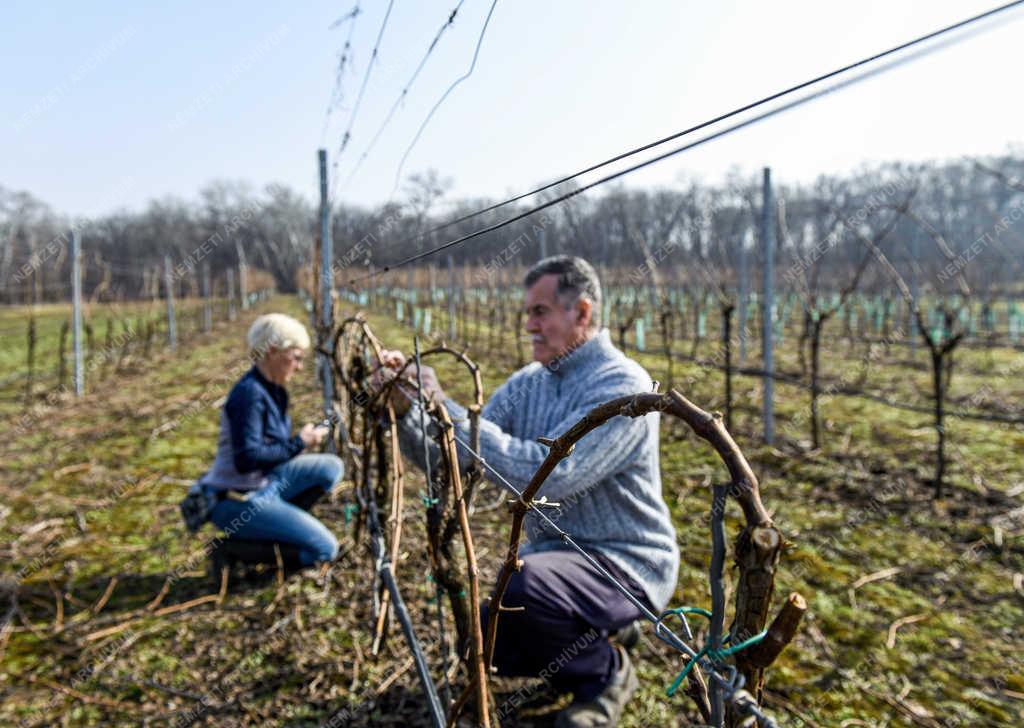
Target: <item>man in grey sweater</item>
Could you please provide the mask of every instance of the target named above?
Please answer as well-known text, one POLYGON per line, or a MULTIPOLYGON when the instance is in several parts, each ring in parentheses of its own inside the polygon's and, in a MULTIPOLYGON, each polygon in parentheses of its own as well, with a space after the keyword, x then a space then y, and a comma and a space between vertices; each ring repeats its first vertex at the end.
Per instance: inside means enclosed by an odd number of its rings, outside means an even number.
MULTIPOLYGON (((539 261, 525 277, 526 331, 531 335, 534 362, 517 372, 493 394, 482 412, 480 444, 483 459, 518 489, 524 488, 548 453, 536 438, 559 436, 594 407, 616 397, 651 391, 653 382, 644 369, 615 348, 606 329, 600 328, 601 288, 594 268, 582 258, 558 256, 539 261)), ((573 703, 559 715, 556 725, 570 727, 614 726, 638 682, 627 652, 608 637, 640 617, 640 611, 532 511, 524 521, 528 542, 522 550, 522 568, 512 578, 502 606, 522 609, 502 613, 494 660, 500 674, 547 677, 556 691, 573 693, 573 703)), ((555 504, 545 513, 655 613, 666 607, 676 584, 680 556, 670 515, 661 495, 657 413, 640 418, 617 417, 582 439, 546 480, 539 494, 555 504)), ((398 391, 391 398, 400 415, 399 432, 403 451, 419 463, 423 454, 418 405, 398 391)), ((430 368, 422 367, 426 394, 444 400, 461 440, 470 441, 465 408, 445 396, 430 368)), ((405 364, 399 352, 385 352, 384 364, 395 369, 405 364)))

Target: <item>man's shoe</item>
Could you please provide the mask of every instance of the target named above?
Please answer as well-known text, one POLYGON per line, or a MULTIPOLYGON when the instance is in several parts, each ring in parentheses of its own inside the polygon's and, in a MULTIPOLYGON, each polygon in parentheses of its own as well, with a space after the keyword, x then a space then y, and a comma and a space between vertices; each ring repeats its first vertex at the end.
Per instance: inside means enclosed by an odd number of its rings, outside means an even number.
POLYGON ((597 697, 589 701, 571 704, 568 708, 560 712, 555 722, 555 728, 612 728, 616 726, 626 704, 638 687, 638 681, 635 670, 625 649, 613 644, 621 659, 621 665, 611 682, 597 697))

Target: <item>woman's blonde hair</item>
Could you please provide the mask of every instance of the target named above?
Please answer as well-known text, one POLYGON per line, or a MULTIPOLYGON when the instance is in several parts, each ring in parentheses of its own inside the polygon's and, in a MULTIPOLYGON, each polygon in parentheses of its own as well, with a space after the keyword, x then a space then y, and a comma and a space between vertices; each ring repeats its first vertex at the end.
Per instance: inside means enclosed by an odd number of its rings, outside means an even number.
POLYGON ((263 359, 272 347, 279 349, 285 349, 295 347, 308 350, 311 344, 309 335, 305 327, 299 321, 292 317, 281 313, 270 313, 258 317, 249 328, 247 337, 251 358, 255 361, 263 359))

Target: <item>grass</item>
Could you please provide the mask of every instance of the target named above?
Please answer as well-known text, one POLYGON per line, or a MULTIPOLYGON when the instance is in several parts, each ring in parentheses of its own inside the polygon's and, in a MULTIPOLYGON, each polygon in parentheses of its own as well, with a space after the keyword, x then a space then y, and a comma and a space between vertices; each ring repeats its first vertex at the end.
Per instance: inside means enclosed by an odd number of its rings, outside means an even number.
MULTIPOLYGON (((176 509, 185 489, 213 460, 221 399, 246 365, 240 346, 246 322, 263 310, 285 310, 305 319, 297 300, 280 296, 205 335, 187 327, 175 356, 155 344, 149 360, 132 351, 119 371, 98 369, 83 400, 38 401, 0 445, 5 475, 0 485, 0 536, 9 576, 18 578, 18 605, 0 659, 0 724, 69 725, 177 725, 194 716, 194 725, 320 725, 347 707, 360 725, 420 725, 424 702, 397 629, 380 655, 371 656, 371 563, 343 514, 350 490, 317 511, 339 536, 348 555, 330 574, 234 585, 224 601, 160 615, 155 612, 212 593, 200 540, 186 535, 176 509), (171 576, 173 580, 158 608, 145 609, 171 576), (96 609, 116 576, 108 600, 96 609)), ((1024 720, 1020 576, 1024 562, 1019 520, 1004 522, 1000 542, 991 521, 1018 504, 1024 472, 1024 428, 963 420, 950 421, 949 498, 935 503, 929 485, 934 437, 927 414, 908 413, 862 399, 838 397, 824 404, 824 448, 810 451, 804 423, 788 428, 808 407, 805 391, 777 384, 778 444, 760 445, 760 394, 757 379, 736 378, 734 434, 762 482, 764 500, 790 542, 777 576, 776 602, 792 590, 805 595, 810 607, 800 634, 769 672, 767 705, 784 725, 1014 725, 1024 720), (886 646, 894 622, 924 615, 894 632, 894 646, 886 646), (851 588, 862 577, 899 568, 891 575, 851 588)), ((708 606, 707 565, 711 539, 702 519, 710 507, 709 482, 724 478, 724 468, 706 445, 677 425, 664 420, 661 458, 665 495, 676 524, 684 561, 673 605, 708 606)), ((637 654, 641 688, 622 721, 623 726, 686 725, 693 712, 687 700, 663 695, 683 663, 647 633, 637 654)), ((421 638, 429 640, 433 626, 432 586, 424 579, 422 480, 409 476, 405 536, 397 574, 421 638)), ((966 351, 958 360, 953 397, 964 400, 986 385, 996 400, 1023 402, 1021 377, 997 377, 1021 355, 1013 350, 966 351)), ((924 404, 929 373, 896 348, 872 366, 865 387, 924 404)), ((507 536, 506 516, 499 508, 473 518, 486 589, 494 577, 507 536)), ((706 408, 721 407, 721 374, 677 361, 674 381, 691 381, 683 393, 706 408)), ((514 347, 505 340, 496 352, 477 354, 490 393, 514 368, 514 347)), ((291 387, 295 422, 318 419, 319 397, 309 369, 291 387)), ((370 315, 373 328, 390 347, 411 350, 411 332, 386 315, 370 315)), ((862 350, 834 340, 826 361, 830 378, 852 371, 862 350)), ((437 365, 441 381, 456 399, 468 400, 465 372, 446 362, 437 365)), ((25 407, 9 384, 0 417, 22 418, 25 407)), ((664 356, 633 353, 656 377, 666 382, 664 356)), ((56 309, 39 314, 51 333, 66 313, 56 309)), ((780 352, 779 368, 796 368, 791 340, 780 352)), ((17 345, 5 343, 1 374, 18 359, 17 345)), ((25 313, 3 310, 0 330, 25 313)), ((499 680, 499 700, 519 684, 499 680)), ((729 534, 738 533, 738 512, 729 511, 729 534)), ((500 497, 492 487, 480 492, 480 503, 500 497)), ((517 724, 549 725, 549 714, 517 724)))

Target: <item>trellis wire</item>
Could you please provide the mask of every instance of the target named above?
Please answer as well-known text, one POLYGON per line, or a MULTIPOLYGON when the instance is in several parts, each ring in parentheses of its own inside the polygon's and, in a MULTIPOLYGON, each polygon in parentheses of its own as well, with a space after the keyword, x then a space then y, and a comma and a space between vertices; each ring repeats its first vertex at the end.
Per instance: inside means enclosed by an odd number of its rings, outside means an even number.
MULTIPOLYGON (((683 145, 613 173, 500 221, 382 267, 372 273, 352 278, 348 281, 347 286, 353 288, 362 281, 371 279, 504 227, 561 203, 587 191, 710 142, 729 135, 904 65, 942 49, 949 47, 994 26, 990 25, 986 28, 974 29, 915 51, 884 64, 877 66, 746 119, 694 141, 683 145)), ((955 29, 960 29, 981 19, 1020 5, 1024 0, 1019 0, 970 18, 901 46, 900 50, 912 46, 926 38, 932 39, 955 29)))
POLYGON ((446 30, 452 26, 461 7, 465 0, 459 0, 458 4, 449 14, 447 20, 443 23, 431 42, 424 56, 420 61, 411 77, 406 83, 367 147, 360 156, 344 183, 345 188, 350 183, 390 122, 403 100, 407 98, 409 90, 417 78, 446 30))
POLYGON ((1021 0, 1017 0, 991 9, 935 30, 786 88, 667 136, 631 149, 575 172, 546 183, 538 187, 458 217, 422 232, 402 242, 401 247, 412 244, 450 227, 571 181, 576 178, 632 156, 675 140, 733 117, 878 60, 996 15, 1021 4, 1021 0))

